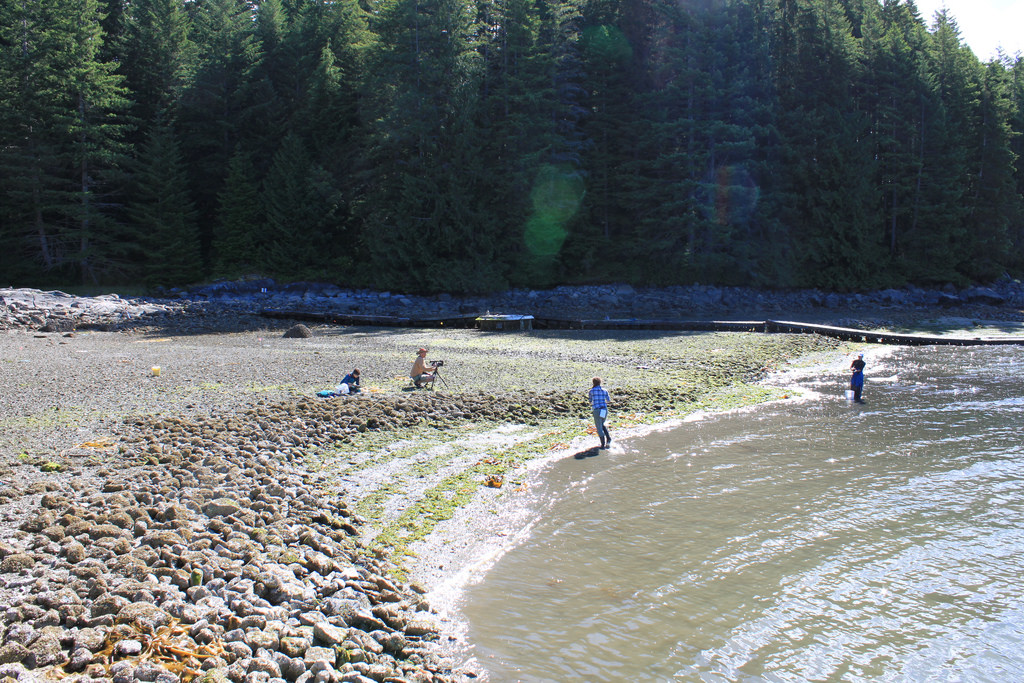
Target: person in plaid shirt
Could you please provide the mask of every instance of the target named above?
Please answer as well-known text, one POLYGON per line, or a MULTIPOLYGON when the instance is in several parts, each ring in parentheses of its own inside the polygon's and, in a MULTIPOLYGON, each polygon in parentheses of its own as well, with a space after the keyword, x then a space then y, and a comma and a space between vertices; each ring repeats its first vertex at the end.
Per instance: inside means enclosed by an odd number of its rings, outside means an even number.
POLYGON ((609 394, 601 385, 601 377, 593 377, 593 385, 589 393, 595 425, 601 442, 600 448, 605 449, 609 447, 612 440, 609 431, 605 425, 605 420, 608 414, 609 394))

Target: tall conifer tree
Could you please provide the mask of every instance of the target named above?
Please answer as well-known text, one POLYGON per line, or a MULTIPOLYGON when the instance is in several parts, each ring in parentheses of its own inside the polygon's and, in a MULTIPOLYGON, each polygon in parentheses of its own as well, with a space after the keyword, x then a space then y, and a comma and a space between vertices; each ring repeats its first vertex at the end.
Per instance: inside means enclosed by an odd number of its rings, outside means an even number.
POLYGON ((867 73, 863 79, 863 99, 872 119, 872 136, 875 146, 877 176, 873 179, 879 192, 882 224, 877 227, 884 236, 891 274, 897 279, 908 276, 907 260, 914 257, 905 250, 906 239, 919 230, 918 224, 922 171, 922 148, 927 128, 925 116, 935 101, 925 76, 924 59, 929 39, 923 23, 911 5, 897 0, 884 0, 875 19, 867 23, 864 30, 867 73))
POLYGON ((868 282, 876 271, 880 241, 877 233, 876 194, 872 184, 872 150, 862 142, 869 133, 870 119, 853 97, 861 46, 853 37, 843 8, 834 0, 786 0, 792 23, 781 22, 778 27, 787 37, 782 42, 795 48, 792 54, 780 54, 780 100, 779 129, 781 136, 783 190, 781 218, 789 231, 789 243, 797 260, 790 284, 846 290, 868 282))
POLYGON ((152 127, 148 137, 141 147, 132 184, 132 200, 128 207, 128 215, 136 232, 143 267, 142 276, 147 285, 180 285, 195 283, 203 273, 196 213, 191 199, 184 162, 172 129, 167 125, 152 127))
POLYGON ((1001 63, 994 61, 983 67, 979 113, 978 137, 972 147, 973 182, 970 213, 967 220, 970 253, 965 262, 965 274, 976 281, 991 281, 1002 275, 1006 256, 1010 250, 1010 235, 1011 221, 1020 216, 1021 198, 1016 192, 1014 177, 1014 159, 1011 143, 1013 136, 1010 121, 1013 106, 1008 75, 1001 63))
POLYGON ((196 67, 196 47, 190 37, 191 23, 182 0, 139 0, 131 3, 124 15, 124 49, 122 69, 134 101, 133 112, 139 126, 138 139, 146 139, 150 126, 165 125, 174 121, 176 110, 183 92, 191 83, 196 67))
POLYGON ((182 96, 178 120, 180 129, 188 133, 182 144, 203 236, 204 253, 212 241, 211 226, 215 225, 218 197, 228 172, 228 165, 239 141, 250 137, 247 121, 249 108, 256 98, 253 93, 253 72, 261 57, 258 43, 254 36, 254 25, 251 7, 245 0, 210 0, 192 6, 193 40, 197 46, 200 63, 193 80, 182 96))
POLYGON ((258 272, 266 266, 260 255, 260 241, 266 239, 265 214, 255 168, 248 154, 240 150, 232 157, 224 187, 219 196, 219 205, 213 245, 215 271, 221 276, 234 277, 258 272))
POLYGON ((487 203, 486 190, 479 185, 481 140, 475 124, 480 68, 474 7, 463 0, 392 0, 382 6, 376 27, 381 40, 372 65, 374 77, 368 84, 374 123, 371 158, 375 163, 368 186, 374 188, 366 205, 367 246, 374 272, 403 287, 427 291, 493 289, 503 282, 503 273, 495 265, 495 236, 480 228, 479 219, 487 203))
POLYGON ((96 0, 68 4, 54 0, 4 4, 3 41, 3 79, 12 89, 0 114, 6 124, 11 144, 5 146, 1 163, 12 182, 8 185, 9 213, 22 236, 32 235, 31 253, 44 268, 75 272, 82 282, 97 282, 119 266, 122 240, 112 219, 118 186, 115 175, 123 159, 125 124, 119 118, 129 103, 114 64, 101 61, 102 32, 100 7, 96 0))
POLYGON ((284 138, 264 182, 262 199, 266 212, 266 234, 261 241, 262 259, 275 275, 311 277, 324 277, 334 267, 334 277, 342 275, 331 259, 332 254, 345 247, 339 243, 339 224, 338 218, 340 199, 330 177, 322 167, 312 162, 301 138, 295 133, 289 133, 284 138))
POLYGON ((1014 60, 1004 59, 1004 64, 1008 65, 1009 90, 1012 107, 1009 117, 1009 123, 1012 134, 1010 146, 1014 161, 1014 187, 1013 194, 1018 202, 1016 210, 1010 217, 1010 236, 1013 244, 1008 255, 1008 263, 1014 272, 1021 272, 1024 267, 1024 56, 1017 56, 1014 60))
POLYGON ((553 3, 546 0, 497 0, 484 6, 483 20, 491 39, 482 46, 485 74, 481 87, 480 132, 485 146, 479 158, 483 159, 490 202, 487 217, 503 260, 510 264, 509 279, 512 284, 539 287, 550 283, 558 254, 564 242, 566 225, 563 213, 552 209, 550 187, 572 187, 552 163, 551 152, 560 146, 556 128, 558 105, 554 84, 555 60, 551 43, 553 3))
POLYGON ((61 266, 66 249, 59 231, 57 209, 64 201, 63 156, 63 130, 67 107, 61 92, 61 74, 56 73, 52 63, 62 41, 48 15, 48 8, 39 2, 27 3, 0 3, 0 151, 0 171, 5 179, 0 194, 0 219, 3 227, 4 249, 0 251, 0 259, 12 274, 53 271, 61 266))
POLYGON ((969 141, 976 136, 975 108, 979 92, 977 82, 972 83, 971 69, 976 60, 960 39, 959 29, 952 17, 942 10, 936 14, 925 59, 927 77, 933 90, 935 101, 928 111, 923 132, 921 195, 918 210, 920 230, 909 236, 907 251, 913 254, 911 277, 914 281, 936 283, 965 281, 961 269, 968 239, 966 221, 970 208, 968 201, 970 176, 968 154, 969 141))
POLYGON ((588 88, 587 99, 589 113, 584 130, 588 144, 584 164, 587 171, 587 192, 580 226, 590 226, 593 232, 588 236, 582 229, 576 233, 577 242, 585 237, 596 239, 598 251, 607 251, 614 244, 627 238, 635 220, 623 194, 626 184, 623 162, 628 156, 634 129, 635 95, 630 83, 633 75, 633 49, 629 39, 621 28, 622 8, 617 0, 588 3, 581 43, 588 88))

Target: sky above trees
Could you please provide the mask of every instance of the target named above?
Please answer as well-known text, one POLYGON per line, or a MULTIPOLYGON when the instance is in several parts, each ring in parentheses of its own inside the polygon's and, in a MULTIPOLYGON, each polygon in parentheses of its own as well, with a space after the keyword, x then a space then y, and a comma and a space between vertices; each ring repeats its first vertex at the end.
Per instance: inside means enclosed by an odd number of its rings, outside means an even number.
POLYGON ((962 39, 982 61, 995 57, 999 48, 1006 54, 1012 57, 1018 52, 1024 53, 1024 3, 1019 0, 918 0, 917 6, 926 23, 931 26, 935 12, 946 8, 959 25, 962 39))

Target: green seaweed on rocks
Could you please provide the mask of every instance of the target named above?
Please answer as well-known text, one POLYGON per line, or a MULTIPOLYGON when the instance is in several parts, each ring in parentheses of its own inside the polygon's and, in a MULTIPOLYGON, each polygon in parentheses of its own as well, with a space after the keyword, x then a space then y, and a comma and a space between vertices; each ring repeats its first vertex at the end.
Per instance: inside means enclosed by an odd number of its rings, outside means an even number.
POLYGON ((361 498, 355 507, 356 513, 372 522, 381 519, 386 501, 396 495, 400 493, 401 489, 397 482, 391 482, 378 488, 371 493, 361 498))
POLYGON ((16 428, 38 430, 48 429, 59 426, 70 427, 77 427, 95 418, 98 413, 79 407, 55 407, 29 415, 18 417, 6 417, 0 421, 0 432, 16 428))
POLYGON ((372 467, 378 467, 389 462, 408 460, 437 444, 458 439, 458 433, 449 434, 447 439, 439 439, 435 429, 429 434, 417 439, 409 438, 396 443, 389 443, 393 435, 386 433, 373 433, 364 438, 360 438, 359 443, 349 442, 339 444, 327 449, 315 449, 306 454, 307 462, 315 464, 318 470, 329 470, 334 477, 349 476, 372 467), (337 462, 344 459, 348 461, 344 465, 337 462))
POLYGON ((388 554, 401 570, 403 561, 414 556, 410 549, 411 545, 429 535, 438 523, 450 519, 458 509, 469 503, 480 488, 487 485, 488 479, 501 478, 506 482, 523 464, 535 458, 549 453, 570 438, 581 435, 583 431, 576 420, 564 420, 561 425, 556 425, 513 447, 485 452, 469 466, 445 478, 427 491, 397 518, 383 527, 373 538, 372 547, 388 554))

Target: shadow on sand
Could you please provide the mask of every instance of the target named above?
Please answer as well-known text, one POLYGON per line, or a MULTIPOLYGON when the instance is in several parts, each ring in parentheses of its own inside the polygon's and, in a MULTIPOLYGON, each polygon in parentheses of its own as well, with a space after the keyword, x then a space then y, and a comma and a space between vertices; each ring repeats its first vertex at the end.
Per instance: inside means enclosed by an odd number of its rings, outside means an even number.
POLYGON ((573 457, 578 460, 596 456, 600 454, 600 448, 595 446, 575 453, 573 457))

